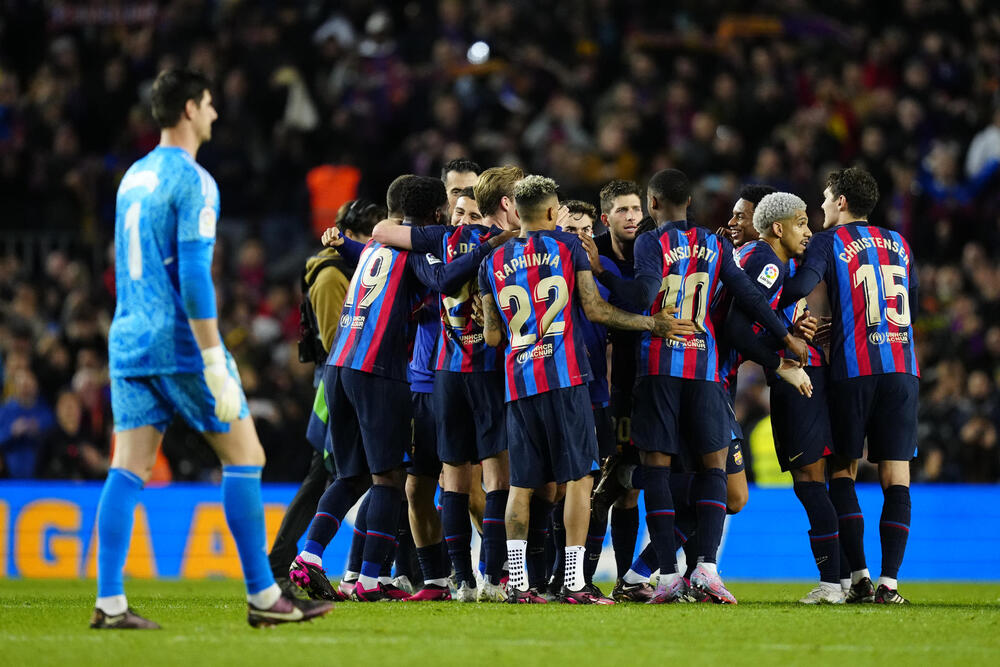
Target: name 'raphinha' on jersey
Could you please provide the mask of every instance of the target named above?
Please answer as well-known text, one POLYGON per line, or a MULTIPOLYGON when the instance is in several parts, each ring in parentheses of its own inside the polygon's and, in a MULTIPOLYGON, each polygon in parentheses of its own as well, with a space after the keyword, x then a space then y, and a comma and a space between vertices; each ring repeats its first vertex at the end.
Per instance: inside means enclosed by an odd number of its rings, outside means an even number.
POLYGON ((513 257, 510 261, 502 265, 500 269, 496 270, 494 274, 497 280, 502 280, 506 277, 514 274, 517 270, 535 266, 549 266, 555 268, 559 267, 560 259, 559 254, 541 253, 532 253, 513 257))

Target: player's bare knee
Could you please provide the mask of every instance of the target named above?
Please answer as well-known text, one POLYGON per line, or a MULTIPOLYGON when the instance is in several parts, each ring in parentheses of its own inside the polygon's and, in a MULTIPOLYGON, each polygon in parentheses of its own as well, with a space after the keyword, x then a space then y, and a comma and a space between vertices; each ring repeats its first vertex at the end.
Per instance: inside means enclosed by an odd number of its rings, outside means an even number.
POLYGON ((746 506, 749 497, 748 488, 744 485, 734 485, 727 488, 727 499, 726 503, 727 509, 727 514, 737 514, 746 506))
POLYGON ((910 486, 910 470, 908 461, 883 461, 878 464, 879 475, 881 486, 883 490, 891 486, 910 486))

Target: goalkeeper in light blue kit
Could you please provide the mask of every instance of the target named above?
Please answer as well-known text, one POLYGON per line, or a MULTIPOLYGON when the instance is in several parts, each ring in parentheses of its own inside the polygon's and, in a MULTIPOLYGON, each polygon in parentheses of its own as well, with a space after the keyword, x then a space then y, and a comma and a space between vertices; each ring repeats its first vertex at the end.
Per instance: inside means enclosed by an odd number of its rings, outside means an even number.
POLYGON ((131 166, 121 181, 117 195, 115 237, 117 306, 109 337, 112 406, 117 444, 98 508, 98 596, 90 627, 106 629, 155 629, 160 626, 131 611, 125 598, 122 574, 132 530, 134 510, 153 465, 161 434, 176 414, 202 433, 223 463, 222 495, 226 519, 237 546, 247 585, 248 621, 253 627, 308 620, 331 610, 329 602, 304 601, 282 595, 268 566, 260 481, 264 457, 233 360, 222 344, 218 329, 211 265, 219 206, 218 188, 212 176, 194 161, 199 145, 210 139, 212 123, 217 119, 207 78, 187 70, 168 70, 158 76, 152 88, 152 112, 161 129, 160 145, 131 166))

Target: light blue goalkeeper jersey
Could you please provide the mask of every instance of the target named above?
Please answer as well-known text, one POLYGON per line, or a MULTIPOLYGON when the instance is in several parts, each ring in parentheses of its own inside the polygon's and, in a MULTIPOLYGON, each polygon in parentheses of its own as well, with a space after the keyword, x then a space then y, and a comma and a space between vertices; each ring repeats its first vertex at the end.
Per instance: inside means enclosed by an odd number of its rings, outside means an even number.
POLYGON ((219 192, 214 178, 181 148, 159 146, 133 164, 122 179, 117 193, 115 239, 117 305, 109 336, 109 364, 112 377, 131 377, 166 374, 201 372, 203 368, 200 352, 188 323, 178 279, 178 242, 197 241, 214 247, 219 209, 219 192))

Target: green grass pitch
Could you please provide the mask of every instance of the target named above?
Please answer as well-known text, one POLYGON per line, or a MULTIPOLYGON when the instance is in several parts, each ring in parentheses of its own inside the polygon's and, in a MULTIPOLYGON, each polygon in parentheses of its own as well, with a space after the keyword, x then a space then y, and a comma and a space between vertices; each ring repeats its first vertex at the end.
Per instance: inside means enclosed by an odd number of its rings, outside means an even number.
POLYGON ((246 625, 241 583, 230 581, 132 581, 127 586, 132 607, 165 627, 159 632, 100 632, 87 629, 95 586, 93 581, 0 580, 0 665, 40 665, 217 666, 228 665, 391 665, 416 664, 479 667, 496 664, 539 665, 655 665, 748 664, 851 665, 865 664, 1000 665, 1000 584, 903 584, 900 589, 915 603, 908 607, 853 606, 806 608, 793 602, 810 588, 808 583, 734 583, 731 589, 742 602, 735 608, 708 604, 656 606, 622 604, 611 607, 523 606, 434 603, 338 604, 328 616, 306 624, 255 630, 246 625))

